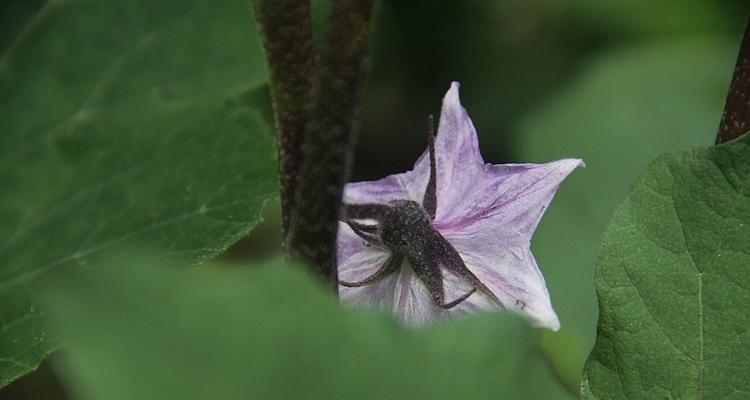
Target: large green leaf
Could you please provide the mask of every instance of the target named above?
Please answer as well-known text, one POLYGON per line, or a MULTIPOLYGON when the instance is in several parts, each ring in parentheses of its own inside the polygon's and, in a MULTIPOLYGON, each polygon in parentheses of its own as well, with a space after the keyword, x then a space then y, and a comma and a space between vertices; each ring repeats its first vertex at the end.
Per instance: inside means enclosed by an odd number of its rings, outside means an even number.
POLYGON ((750 307, 750 135, 732 143, 669 154, 658 158, 635 183, 630 193, 618 208, 603 238, 597 268, 597 291, 600 304, 600 316, 596 346, 587 363, 583 383, 583 397, 594 399, 746 399, 750 394, 750 315, 747 311, 750 307))
POLYGON ((736 55, 736 40, 696 37, 689 40, 663 41, 603 54, 582 70, 579 78, 550 102, 529 116, 519 132, 520 161, 544 162, 565 157, 581 157, 588 167, 566 179, 532 240, 532 248, 542 268, 564 331, 569 331, 583 350, 575 374, 582 369, 587 351, 594 343, 597 311, 594 282, 594 265, 600 238, 616 206, 626 194, 632 182, 655 157, 664 152, 714 142, 712 133, 717 128, 736 55))
POLYGON ((151 243, 190 263, 199 262, 221 252, 251 229, 264 202, 276 195, 273 141, 256 112, 227 99, 265 81, 264 62, 249 5, 245 1, 125 0, 119 1, 49 1, 0 61, 0 176, 2 187, 0 207, 0 387, 32 368, 59 344, 53 330, 49 330, 29 285, 41 275, 69 264, 85 264, 89 256, 104 249, 134 241, 151 243))
POLYGON ((105 267, 68 275, 51 287, 49 303, 70 344, 56 365, 77 398, 86 399, 373 399, 462 399, 539 399, 557 395, 561 390, 541 361, 534 347, 533 330, 517 317, 504 313, 478 316, 421 330, 403 330, 389 315, 343 310, 312 278, 275 262, 248 272, 209 269, 191 270, 178 276, 148 263, 140 266, 129 254, 105 267))

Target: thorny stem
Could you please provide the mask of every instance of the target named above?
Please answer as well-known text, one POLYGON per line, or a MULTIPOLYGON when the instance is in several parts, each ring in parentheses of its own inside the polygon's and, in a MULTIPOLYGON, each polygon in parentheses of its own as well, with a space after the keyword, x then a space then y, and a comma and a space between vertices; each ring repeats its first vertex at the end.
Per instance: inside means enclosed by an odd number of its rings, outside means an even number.
POLYGON ((252 4, 259 29, 261 33, 270 75, 272 99, 278 138, 278 149, 282 219, 282 235, 285 247, 289 230, 291 211, 294 206, 294 197, 296 177, 300 167, 301 155, 300 149, 305 128, 309 118, 316 64, 310 0, 253 0, 252 4))
POLYGON ((288 244, 290 253, 311 265, 315 271, 335 292, 337 288, 336 251, 336 236, 344 184, 347 180, 351 154, 353 121, 355 116, 366 65, 365 61, 374 0, 332 0, 330 16, 324 33, 313 96, 312 114, 306 127, 301 149, 302 159, 297 177, 294 207, 292 208, 288 244))
POLYGON ((716 140, 716 144, 718 144, 729 141, 738 137, 750 130, 750 18, 747 24, 737 60, 736 66, 735 70, 727 97, 723 114, 716 140))

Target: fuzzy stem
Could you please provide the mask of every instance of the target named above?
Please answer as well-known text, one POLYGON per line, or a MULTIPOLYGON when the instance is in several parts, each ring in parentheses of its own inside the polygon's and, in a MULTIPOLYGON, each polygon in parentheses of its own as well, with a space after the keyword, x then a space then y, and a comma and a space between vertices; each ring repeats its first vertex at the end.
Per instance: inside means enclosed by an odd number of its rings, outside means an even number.
POLYGON ((282 215, 282 234, 285 250, 287 245, 291 215, 294 207, 296 180, 301 160, 301 147, 312 104, 312 92, 315 73, 315 47, 310 4, 310 0, 253 0, 252 4, 263 43, 270 75, 271 91, 278 141, 279 172, 282 215))
POLYGON ((750 130, 750 18, 747 24, 737 60, 736 66, 735 70, 727 97, 723 114, 716 140, 716 145, 737 138, 750 130))
POLYGON ((352 132, 366 66, 366 55, 374 0, 332 0, 330 15, 323 37, 317 79, 315 83, 312 113, 302 144, 302 161, 297 179, 295 206, 293 210, 288 244, 291 253, 314 267, 317 274, 336 291, 337 287, 336 254, 336 238, 343 188, 348 176, 353 140, 352 132))

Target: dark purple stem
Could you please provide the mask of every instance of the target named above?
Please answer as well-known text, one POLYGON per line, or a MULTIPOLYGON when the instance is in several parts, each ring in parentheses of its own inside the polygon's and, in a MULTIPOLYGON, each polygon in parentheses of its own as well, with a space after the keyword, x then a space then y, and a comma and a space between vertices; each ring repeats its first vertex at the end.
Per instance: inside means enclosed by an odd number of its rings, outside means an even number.
POLYGON ((297 178, 297 184, 288 240, 289 250, 293 256, 307 262, 314 270, 333 290, 337 291, 336 237, 344 184, 347 180, 353 142, 353 127, 366 67, 366 56, 374 0, 332 0, 329 18, 323 36, 315 85, 311 118, 306 127, 301 149, 302 160, 297 178))
POLYGON ((736 66, 726 101, 724 110, 718 133, 716 139, 716 144, 723 143, 738 138, 750 129, 750 20, 749 18, 746 28, 737 60, 736 66))
POLYGON ((278 141, 279 174, 282 215, 282 233, 285 249, 295 199, 296 181, 301 161, 301 147, 312 104, 312 92, 316 66, 315 57, 315 47, 312 23, 310 0, 253 0, 252 4, 261 34, 269 70, 271 91, 278 141))

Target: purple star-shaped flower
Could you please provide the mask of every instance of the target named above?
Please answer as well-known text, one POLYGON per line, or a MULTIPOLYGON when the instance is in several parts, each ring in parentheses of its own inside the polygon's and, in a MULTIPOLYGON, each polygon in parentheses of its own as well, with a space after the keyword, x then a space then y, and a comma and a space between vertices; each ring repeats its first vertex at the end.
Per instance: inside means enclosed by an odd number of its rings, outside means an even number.
POLYGON ((454 82, 444 97, 437 136, 433 140, 431 131, 428 149, 409 172, 392 175, 377 181, 350 183, 345 187, 343 212, 337 242, 338 269, 341 302, 353 306, 374 306, 391 310, 407 326, 419 326, 432 321, 483 310, 506 309, 525 315, 537 326, 558 330, 561 323, 552 307, 545 283, 529 247, 532 234, 562 180, 583 162, 577 159, 568 159, 542 164, 486 164, 480 155, 477 136, 471 120, 459 100, 459 84, 454 82))

